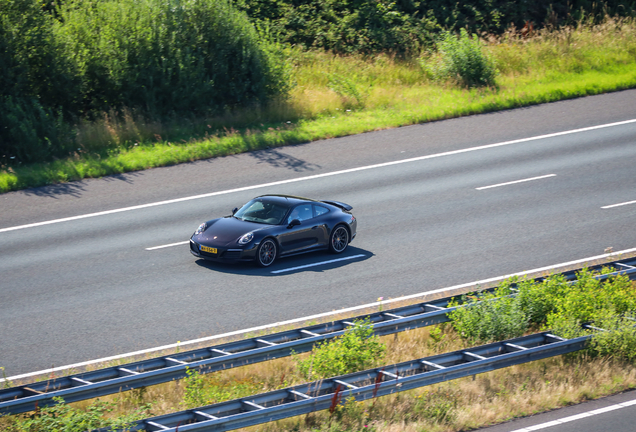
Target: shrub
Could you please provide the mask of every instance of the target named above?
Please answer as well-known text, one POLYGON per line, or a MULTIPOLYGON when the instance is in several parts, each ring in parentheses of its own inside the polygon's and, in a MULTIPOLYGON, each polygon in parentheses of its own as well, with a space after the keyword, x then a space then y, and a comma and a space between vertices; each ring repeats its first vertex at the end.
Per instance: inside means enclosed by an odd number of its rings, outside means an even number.
POLYGON ((277 64, 276 47, 259 41, 257 33, 244 14, 240 13, 226 0, 175 1, 171 0, 103 0, 96 2, 69 0, 59 9, 60 19, 56 34, 65 42, 67 55, 72 58, 80 73, 84 92, 84 112, 107 112, 112 109, 131 108, 157 116, 166 116, 175 113, 217 113, 233 107, 263 102, 270 98, 285 94, 285 68, 277 64))
POLYGON ((495 293, 486 293, 469 297, 464 295, 463 302, 466 306, 457 309, 448 314, 455 330, 464 338, 474 342, 484 342, 495 341, 515 337, 522 335, 528 326, 528 319, 521 307, 520 302, 514 297, 510 296, 510 289, 503 284, 495 293))
POLYGON ((54 157, 66 157, 73 147, 69 139, 69 127, 63 124, 63 116, 69 118, 78 96, 78 87, 70 64, 63 55, 61 45, 55 40, 50 19, 40 8, 36 0, 2 0, 0 4, 0 75, 0 148, 0 165, 13 165, 32 162, 54 157))
POLYGON ((518 292, 517 297, 521 308, 527 316, 528 322, 532 325, 539 326, 545 323, 549 314, 554 311, 556 299, 560 296, 567 287, 567 281, 563 275, 559 274, 557 275, 552 275, 540 282, 536 282, 531 280, 517 280, 516 278, 507 282, 510 284, 514 283, 518 292))
MULTIPOLYGON (((540 282, 511 279, 501 284, 495 292, 462 298, 466 306, 448 314, 453 326, 463 338, 476 342, 501 340, 522 335, 529 325, 546 329, 564 338, 574 338, 589 333, 582 325, 588 323, 605 330, 596 332, 590 344, 590 353, 597 355, 610 355, 625 360, 632 361, 636 359, 636 333, 634 315, 636 311, 636 288, 627 276, 615 276, 603 281, 598 280, 594 272, 584 269, 577 273, 577 280, 571 283, 561 275, 553 275, 540 282), (513 285, 518 293, 510 296, 513 285)), ((613 269, 603 269, 601 273, 608 273, 613 269)))
POLYGON ((595 326, 607 330, 598 333, 591 341, 589 347, 591 352, 596 355, 612 357, 625 361, 632 362, 636 360, 636 330, 634 316, 631 314, 625 317, 612 316, 595 321, 595 326))
POLYGON ((432 33, 438 29, 435 20, 426 13, 419 13, 411 2, 389 2, 373 0, 303 0, 299 1, 283 0, 264 2, 257 0, 234 0, 237 7, 245 11, 258 26, 267 28, 283 42, 307 48, 319 48, 342 54, 362 53, 369 54, 383 52, 401 56, 416 54, 422 49, 432 45, 432 33))
POLYGON ((627 4, 621 0, 541 0, 520 2, 511 0, 450 2, 444 1, 403 1, 393 2, 373 0, 278 0, 265 2, 261 0, 233 0, 238 8, 246 12, 252 21, 274 34, 283 42, 307 48, 321 48, 341 54, 361 53, 368 54, 383 52, 399 55, 416 55, 432 45, 433 39, 442 28, 455 32, 466 28, 470 33, 485 34, 502 34, 511 27, 527 31, 547 26, 575 25, 587 18, 599 23, 605 16, 634 16, 633 3, 627 4))
POLYGON ((108 427, 119 430, 129 428, 135 420, 150 415, 150 407, 146 405, 129 414, 112 419, 105 416, 114 409, 116 404, 112 402, 105 402, 98 399, 93 402, 85 409, 74 408, 64 403, 63 398, 54 398, 57 404, 20 417, 14 417, 8 432, 79 432, 108 427))
POLYGON ((469 36, 465 29, 461 29, 459 36, 449 32, 443 33, 437 48, 441 54, 441 60, 432 71, 434 76, 440 80, 450 79, 467 88, 476 87, 496 87, 495 79, 497 74, 497 70, 493 60, 482 51, 482 46, 476 35, 469 36))
POLYGON ((616 276, 602 282, 594 278, 595 274, 585 269, 577 274, 577 281, 572 284, 562 283, 561 288, 553 297, 554 310, 547 315, 546 324, 548 328, 562 328, 564 320, 582 323, 605 319, 609 316, 616 316, 629 312, 636 311, 636 301, 635 290, 629 279, 625 276, 616 276))
POLYGON ((350 328, 340 337, 317 344, 309 357, 303 360, 296 357, 297 368, 302 376, 309 380, 314 380, 346 374, 366 369, 375 366, 383 360, 385 352, 385 347, 373 333, 372 324, 367 320, 356 321, 354 326, 350 328))

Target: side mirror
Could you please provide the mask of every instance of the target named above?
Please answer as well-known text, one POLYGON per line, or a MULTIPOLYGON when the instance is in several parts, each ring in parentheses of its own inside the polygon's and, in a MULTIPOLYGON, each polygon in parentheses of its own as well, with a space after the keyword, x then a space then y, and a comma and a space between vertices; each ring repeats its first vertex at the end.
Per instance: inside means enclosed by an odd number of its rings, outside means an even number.
POLYGON ((232 215, 234 215, 238 210, 238 208, 234 208, 232 211, 232 215))
POLYGON ((290 228, 296 226, 301 225, 301 223, 298 219, 294 219, 289 223, 288 228, 290 228))

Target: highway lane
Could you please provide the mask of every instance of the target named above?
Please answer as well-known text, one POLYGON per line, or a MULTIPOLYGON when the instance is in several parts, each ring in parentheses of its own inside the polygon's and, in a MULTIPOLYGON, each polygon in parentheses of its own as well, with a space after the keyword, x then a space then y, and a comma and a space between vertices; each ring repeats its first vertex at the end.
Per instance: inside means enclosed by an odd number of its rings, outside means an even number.
POLYGON ((0 233, 0 364, 11 375, 77 362, 372 302, 379 297, 396 297, 600 254, 608 246, 617 250, 636 247, 633 225, 636 205, 601 208, 635 200, 636 123, 628 124, 418 160, 414 158, 569 130, 556 123, 578 128, 604 124, 591 118, 590 107, 603 107, 598 116, 607 123, 636 118, 635 92, 623 93, 399 129, 156 170, 124 176, 9 194, 0 197, 0 228, 237 188, 324 174, 386 162, 406 162, 83 219, 0 233), (258 269, 249 265, 224 266, 195 260, 184 245, 152 250, 146 248, 185 241, 201 221, 228 214, 230 209, 261 193, 282 193, 337 199, 352 204, 359 221, 359 235, 345 255, 362 257, 327 265, 273 274, 277 271, 332 259, 333 255, 318 253, 280 260, 271 269, 258 269))

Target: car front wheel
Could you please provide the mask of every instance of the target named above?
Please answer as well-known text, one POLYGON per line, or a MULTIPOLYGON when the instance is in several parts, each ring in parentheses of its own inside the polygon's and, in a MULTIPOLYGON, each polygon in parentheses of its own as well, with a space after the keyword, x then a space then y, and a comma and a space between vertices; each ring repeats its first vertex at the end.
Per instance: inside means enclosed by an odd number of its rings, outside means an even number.
POLYGON ((330 239, 329 247, 331 252, 336 253, 340 253, 344 251, 347 247, 349 242, 349 234, 347 229, 342 225, 338 225, 332 232, 330 239))
POLYGON ((271 239, 265 239, 260 245, 258 249, 256 260, 257 264, 261 267, 267 267, 271 265, 274 261, 276 257, 277 251, 277 246, 275 242, 271 239))

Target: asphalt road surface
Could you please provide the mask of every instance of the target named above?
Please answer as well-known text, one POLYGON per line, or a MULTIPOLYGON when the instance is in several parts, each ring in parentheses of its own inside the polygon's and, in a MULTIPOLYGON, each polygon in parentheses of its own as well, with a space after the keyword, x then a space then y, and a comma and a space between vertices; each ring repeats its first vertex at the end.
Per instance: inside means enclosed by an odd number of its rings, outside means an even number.
POLYGON ((10 376, 374 302, 378 297, 393 298, 602 254, 608 246, 618 250, 636 247, 636 204, 623 204, 636 201, 636 121, 636 91, 632 90, 528 108, 400 128, 139 172, 0 195, 0 364, 10 376), (249 264, 224 265, 198 260, 189 253, 187 241, 200 222, 225 215, 251 198, 267 192, 337 200, 351 204, 358 221, 358 235, 343 257, 361 255, 354 259, 290 270, 335 258, 322 252, 281 259, 265 270, 249 264))
POLYGON ((529 432, 533 431, 550 432, 597 432, 601 431, 624 432, 634 432, 636 422, 636 390, 622 393, 599 399, 511 421, 494 426, 477 430, 481 432, 529 432))

